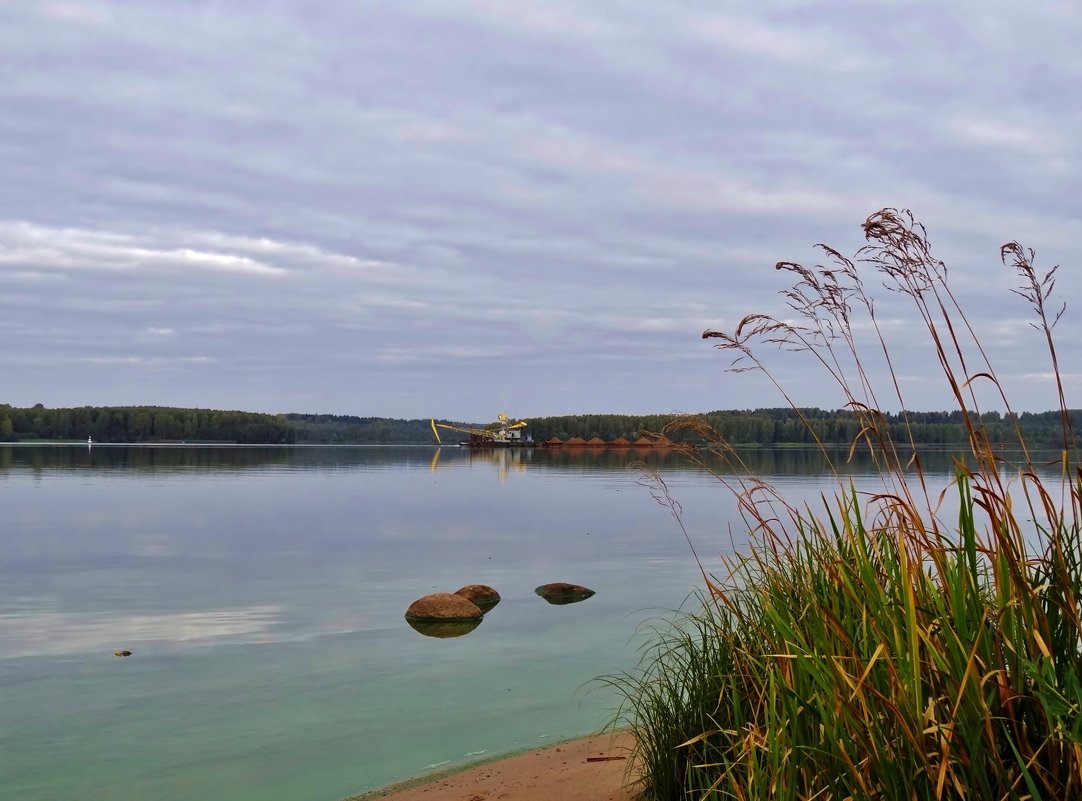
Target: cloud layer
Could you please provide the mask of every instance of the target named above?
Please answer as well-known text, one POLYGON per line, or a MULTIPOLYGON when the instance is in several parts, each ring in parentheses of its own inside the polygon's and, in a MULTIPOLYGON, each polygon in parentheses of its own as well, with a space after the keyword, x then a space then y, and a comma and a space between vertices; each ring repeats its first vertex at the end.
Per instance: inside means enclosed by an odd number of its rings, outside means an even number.
MULTIPOLYGON (((3 401, 17 404, 152 403, 484 420, 503 408, 521 416, 578 411, 655 411, 779 405, 760 379, 724 374, 725 359, 697 339, 704 327, 730 328, 748 311, 782 311, 775 260, 813 260, 812 244, 825 240, 848 252, 860 244, 858 223, 882 205, 912 207, 925 223, 1022 408, 1050 407, 1046 366, 996 249, 1013 237, 1036 249, 1046 266, 1062 260, 1061 290, 1068 299, 1078 286, 1070 264, 1081 229, 1077 207, 1082 110, 1068 101, 1082 77, 1081 20, 1070 5, 891 3, 806 5, 787 2, 630 4, 613 0, 367 4, 101 2, 10 3, 0 9, 0 325, 3 401)), ((884 297, 884 326, 897 332, 909 406, 941 409, 949 400, 934 389, 907 310, 884 297)), ((836 407, 843 400, 794 360, 781 365, 802 403, 836 407)), ((1061 328, 1068 351, 1079 330, 1069 313, 1061 328)))

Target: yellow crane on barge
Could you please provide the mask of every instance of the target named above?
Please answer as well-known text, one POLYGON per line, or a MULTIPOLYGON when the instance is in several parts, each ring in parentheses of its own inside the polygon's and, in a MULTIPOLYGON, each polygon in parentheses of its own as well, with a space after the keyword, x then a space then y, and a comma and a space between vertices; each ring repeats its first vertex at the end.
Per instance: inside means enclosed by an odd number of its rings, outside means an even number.
POLYGON ((499 413, 497 421, 482 428, 469 427, 437 422, 433 417, 430 421, 432 430, 438 444, 442 444, 439 429, 463 433, 469 435, 469 442, 463 443, 471 447, 501 447, 523 445, 530 441, 523 439, 524 429, 529 425, 526 420, 512 421, 506 413, 499 413))

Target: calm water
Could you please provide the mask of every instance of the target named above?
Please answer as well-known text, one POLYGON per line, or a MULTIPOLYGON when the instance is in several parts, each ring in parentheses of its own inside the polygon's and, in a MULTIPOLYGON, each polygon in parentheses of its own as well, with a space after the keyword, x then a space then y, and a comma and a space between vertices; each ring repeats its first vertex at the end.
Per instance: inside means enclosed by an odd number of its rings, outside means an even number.
MULTIPOLYGON (((697 583, 697 569, 674 518, 639 483, 634 454, 500 451, 479 455, 455 448, 270 448, 0 447, 0 797, 16 799, 284 801, 331 801, 449 764, 594 731, 606 721, 615 699, 589 680, 634 664, 636 625, 683 602, 697 583), (491 584, 504 599, 468 636, 448 640, 422 637, 405 625, 401 614, 415 597, 471 583, 491 584), (584 603, 552 607, 533 594, 534 587, 553 580, 586 584, 598 594, 584 603), (135 652, 129 659, 113 657, 119 647, 135 652)), ((655 462, 684 511, 686 527, 708 568, 744 539, 731 497, 708 475, 673 455, 655 462)), ((754 454, 752 467, 798 497, 814 498, 827 485, 819 457, 803 450, 754 454)), ((859 464, 852 468, 859 486, 872 481, 859 464)), ((932 468, 947 476, 949 461, 932 468)))

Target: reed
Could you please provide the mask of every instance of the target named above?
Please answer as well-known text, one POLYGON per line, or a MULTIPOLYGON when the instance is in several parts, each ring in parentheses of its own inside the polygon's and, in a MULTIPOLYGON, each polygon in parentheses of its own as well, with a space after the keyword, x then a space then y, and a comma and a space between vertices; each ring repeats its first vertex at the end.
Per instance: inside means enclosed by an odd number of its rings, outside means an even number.
MULTIPOLYGON (((1038 273, 1032 252, 1013 242, 1001 248, 1001 260, 1021 278, 1017 293, 1029 304, 1048 353, 1064 430, 1057 472, 1037 464, 1020 435, 1010 463, 989 441, 981 422, 978 383, 1011 416, 1010 405, 982 344, 950 287, 946 266, 932 255, 925 229, 908 213, 885 208, 863 223, 868 244, 851 259, 824 245, 825 264, 810 268, 787 262, 777 265, 796 279, 785 295, 791 318, 749 315, 731 332, 704 333, 737 358, 732 369, 761 371, 790 399, 762 354, 776 345, 814 359, 862 419, 862 432, 853 446, 873 453, 883 490, 870 495, 856 492, 839 465, 819 504, 799 507, 760 479, 741 471, 739 452, 716 440, 716 450, 731 466, 714 474, 737 498, 752 538, 745 554, 726 560, 718 576, 705 570, 701 605, 654 631, 635 671, 608 678, 626 698, 616 723, 632 727, 637 744, 635 765, 645 799, 822 799, 1065 799, 1082 797, 1082 481, 1052 332, 1063 308, 1054 304, 1055 269, 1038 273), (953 487, 931 488, 913 443, 892 436, 879 411, 884 401, 907 408, 866 282, 872 275, 912 304, 935 355, 927 370, 943 377, 968 428, 969 450, 957 458, 953 487), (943 491, 957 495, 957 519, 942 520, 943 491)), ((679 507, 657 477, 657 495, 679 517, 679 507)), ((703 422, 686 418, 675 423, 710 435, 703 422)))

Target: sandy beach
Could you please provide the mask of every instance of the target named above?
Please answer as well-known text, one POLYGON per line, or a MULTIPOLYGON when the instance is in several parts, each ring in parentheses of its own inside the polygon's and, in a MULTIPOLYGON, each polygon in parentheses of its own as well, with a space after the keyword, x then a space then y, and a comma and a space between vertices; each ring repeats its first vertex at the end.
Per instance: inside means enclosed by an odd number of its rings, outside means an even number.
POLYGON ((378 798, 390 801, 549 801, 633 801, 634 790, 627 786, 627 761, 632 743, 630 733, 619 732, 592 736, 472 766, 448 775, 425 777, 357 796, 346 801, 373 801, 378 798))

